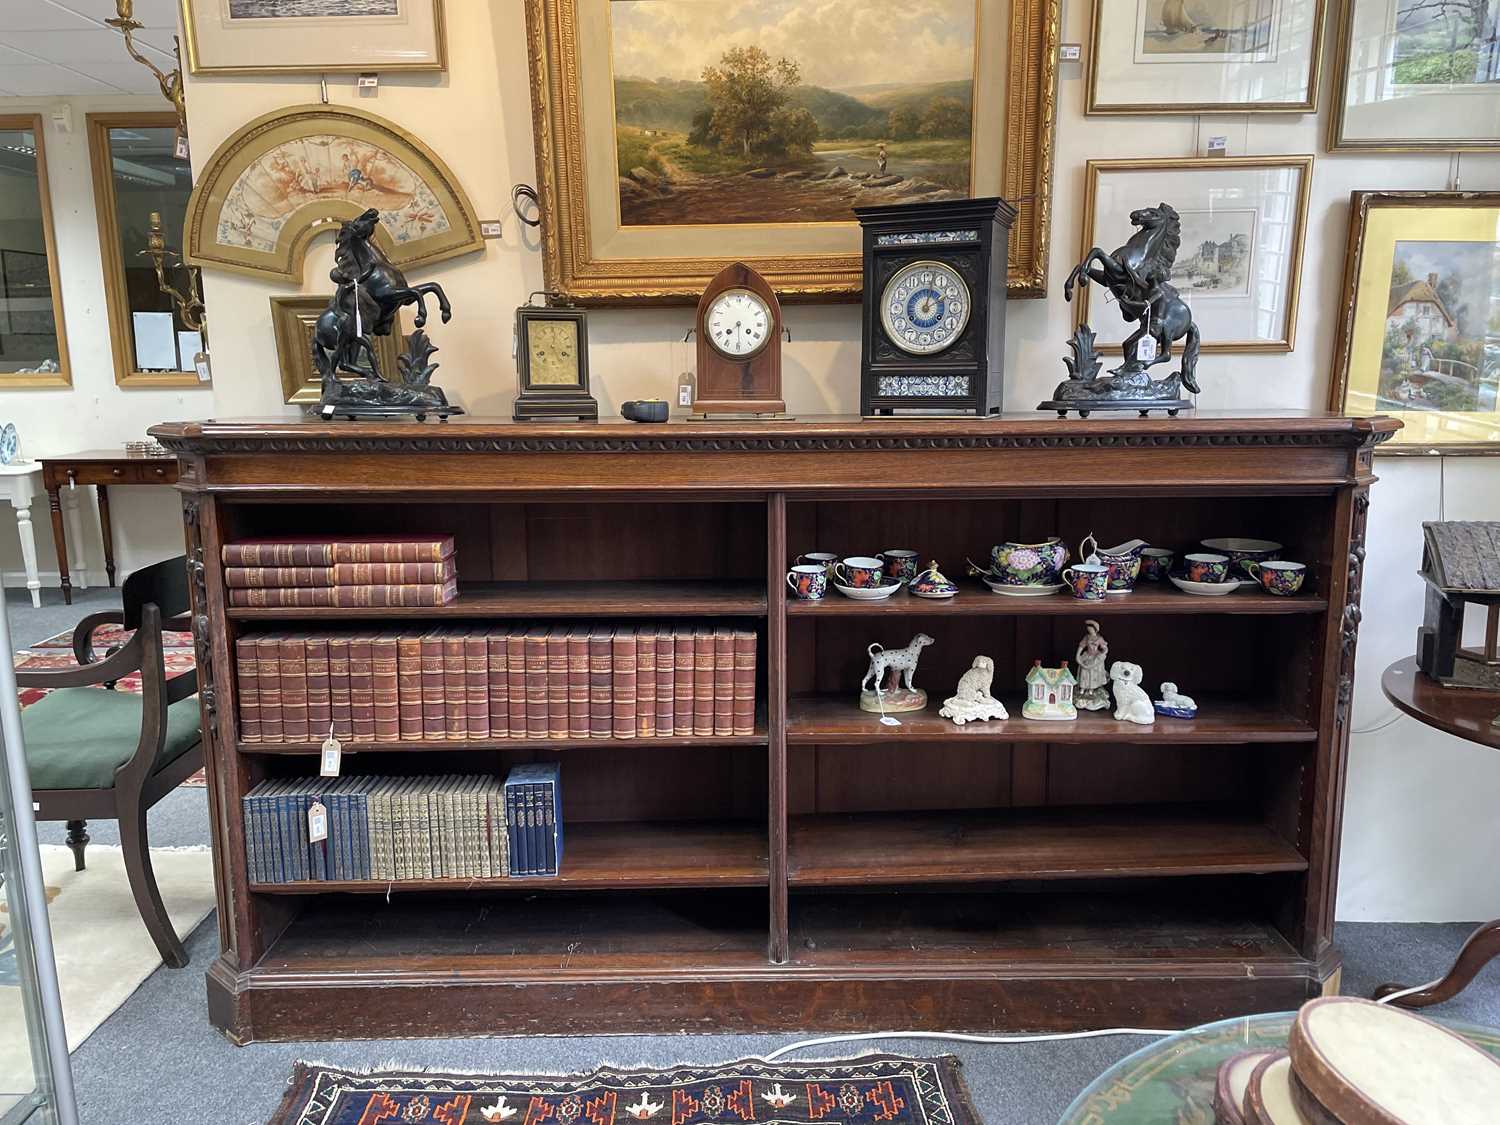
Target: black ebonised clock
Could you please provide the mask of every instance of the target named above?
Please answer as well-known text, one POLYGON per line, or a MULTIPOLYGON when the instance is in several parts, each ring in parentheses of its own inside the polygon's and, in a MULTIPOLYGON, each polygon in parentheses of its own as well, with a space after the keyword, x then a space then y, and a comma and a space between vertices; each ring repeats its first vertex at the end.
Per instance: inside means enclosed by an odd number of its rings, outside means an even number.
POLYGON ((513 418, 518 421, 557 418, 598 419, 598 406, 590 392, 588 364, 587 320, 583 309, 542 307, 529 304, 516 309, 515 346, 519 393, 514 401, 513 418))
POLYGON ((854 208, 863 230, 863 305, 861 414, 889 414, 904 408, 985 414, 1001 411, 1008 233, 1017 211, 998 197, 854 208))

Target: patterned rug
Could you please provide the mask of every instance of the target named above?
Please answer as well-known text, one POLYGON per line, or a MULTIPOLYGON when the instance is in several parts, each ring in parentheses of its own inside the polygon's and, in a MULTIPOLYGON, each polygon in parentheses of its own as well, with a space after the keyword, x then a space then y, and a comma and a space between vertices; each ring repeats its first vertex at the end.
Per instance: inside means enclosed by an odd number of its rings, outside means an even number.
POLYGON ((737 1125, 742 1122, 839 1125, 981 1125, 952 1056, 927 1059, 872 1054, 858 1059, 796 1063, 767 1063, 752 1059, 715 1066, 679 1066, 664 1070, 625 1070, 606 1067, 573 1077, 475 1075, 390 1071, 367 1074, 298 1062, 289 1089, 269 1125, 368 1125, 377 1121, 403 1125, 477 1125, 506 1122, 512 1125, 611 1125, 650 1120, 664 1125, 737 1125))

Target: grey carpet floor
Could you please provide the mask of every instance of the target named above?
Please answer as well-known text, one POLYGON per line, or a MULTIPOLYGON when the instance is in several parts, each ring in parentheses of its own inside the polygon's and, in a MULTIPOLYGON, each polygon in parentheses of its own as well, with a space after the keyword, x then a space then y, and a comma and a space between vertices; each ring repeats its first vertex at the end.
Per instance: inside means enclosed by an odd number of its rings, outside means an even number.
MULTIPOLYGON (((81 1119, 87 1125, 123 1125, 148 1120, 237 1125, 264 1122, 278 1102, 294 1061, 309 1059, 356 1067, 415 1066, 452 1070, 578 1072, 605 1063, 665 1065, 681 1062, 712 1062, 768 1052, 803 1036, 692 1036, 393 1040, 232 1046, 210 1028, 206 1018, 204 973, 218 949, 217 921, 211 914, 186 943, 192 964, 181 970, 160 969, 72 1055, 81 1119)), ((1146 1043, 1146 1039, 1121 1037, 1020 1045, 972 1045, 893 1039, 878 1044, 883 1049, 917 1054, 952 1053, 963 1059, 965 1079, 988 1125, 1053 1125, 1074 1096, 1108 1066, 1146 1043)), ((1444 973, 1473 925, 1342 924, 1335 935, 1344 952, 1343 991, 1364 996, 1389 979, 1418 984, 1444 973)), ((70 628, 80 616, 119 604, 115 591, 91 590, 76 594, 73 607, 64 607, 54 590, 40 611, 10 593, 8 604, 17 648, 70 628)), ((179 789, 153 808, 148 826, 153 846, 188 846, 208 841, 206 796, 202 789, 179 789)), ((1464 995, 1437 1010, 1438 1014, 1500 1027, 1500 966, 1491 965, 1464 995)), ((113 823, 97 821, 89 830, 96 843, 118 842, 113 823)), ((42 843, 63 843, 63 825, 39 825, 42 843)), ((817 1049, 804 1057, 857 1053, 862 1045, 817 1049)))

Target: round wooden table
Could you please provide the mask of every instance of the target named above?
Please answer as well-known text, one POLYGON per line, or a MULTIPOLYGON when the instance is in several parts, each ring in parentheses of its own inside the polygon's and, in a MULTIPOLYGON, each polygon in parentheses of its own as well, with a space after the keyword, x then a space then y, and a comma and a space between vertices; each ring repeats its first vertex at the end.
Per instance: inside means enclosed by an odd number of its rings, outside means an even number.
MULTIPOLYGON (((1391 663, 1382 676, 1382 689, 1389 700, 1402 712, 1428 726, 1490 748, 1500 750, 1500 692, 1466 688, 1447 688, 1421 673, 1413 656, 1391 663)), ((1479 927, 1468 939, 1448 973, 1432 985, 1393 1002, 1401 1006, 1416 1008, 1447 1001, 1463 990, 1483 966, 1500 954, 1500 919, 1479 927)), ((1374 995, 1377 999, 1403 989, 1403 985, 1391 983, 1381 986, 1374 995)))

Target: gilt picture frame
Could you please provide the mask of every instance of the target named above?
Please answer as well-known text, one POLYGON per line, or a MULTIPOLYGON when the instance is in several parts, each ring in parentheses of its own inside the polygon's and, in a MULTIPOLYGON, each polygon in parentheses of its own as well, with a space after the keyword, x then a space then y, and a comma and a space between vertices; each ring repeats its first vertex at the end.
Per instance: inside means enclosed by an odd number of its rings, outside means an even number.
POLYGON ((184 51, 192 75, 236 75, 300 73, 445 71, 447 67, 444 0, 180 0, 184 51))
POLYGON ((723 123, 710 112, 710 85, 746 59, 715 40, 692 48, 701 54, 670 62, 682 72, 666 82, 646 79, 648 98, 626 101, 619 81, 654 72, 626 66, 624 41, 611 38, 646 0, 526 0, 543 263, 547 287, 582 305, 691 304, 724 265, 742 259, 762 274, 784 300, 853 300, 862 285, 859 228, 851 212, 841 221, 817 200, 804 222, 787 212, 825 186, 838 187, 840 210, 862 200, 864 178, 907 183, 915 198, 999 194, 1021 208, 1010 239, 1009 294, 1036 298, 1046 293, 1061 0, 943 0, 927 14, 947 29, 956 54, 944 61, 944 88, 920 91, 896 37, 886 48, 881 14, 850 0, 850 23, 871 37, 856 53, 882 59, 894 73, 882 83, 850 62, 846 71, 829 74, 828 52, 790 50, 785 19, 791 0, 742 0, 742 12, 761 22, 757 37, 774 83, 800 87, 760 136, 782 133, 789 149, 767 156, 749 139, 733 152, 723 123), (668 193, 687 199, 672 174, 687 167, 690 179, 731 173, 745 176, 743 198, 770 200, 767 215, 713 216, 699 223, 692 212, 633 223, 624 193, 662 195, 657 167, 666 172, 668 193), (627 122, 627 113, 673 100, 676 119, 662 126, 627 122), (925 174, 935 151, 943 165, 935 178, 925 174), (969 127, 953 124, 957 101, 969 127))
MULTIPOLYGON (((316 405, 321 399, 321 379, 312 364, 311 351, 312 335, 319 317, 328 306, 330 295, 269 297, 284 403, 308 406, 316 405)), ((372 337, 381 372, 389 379, 398 378, 399 332, 393 331, 390 335, 372 337)))

